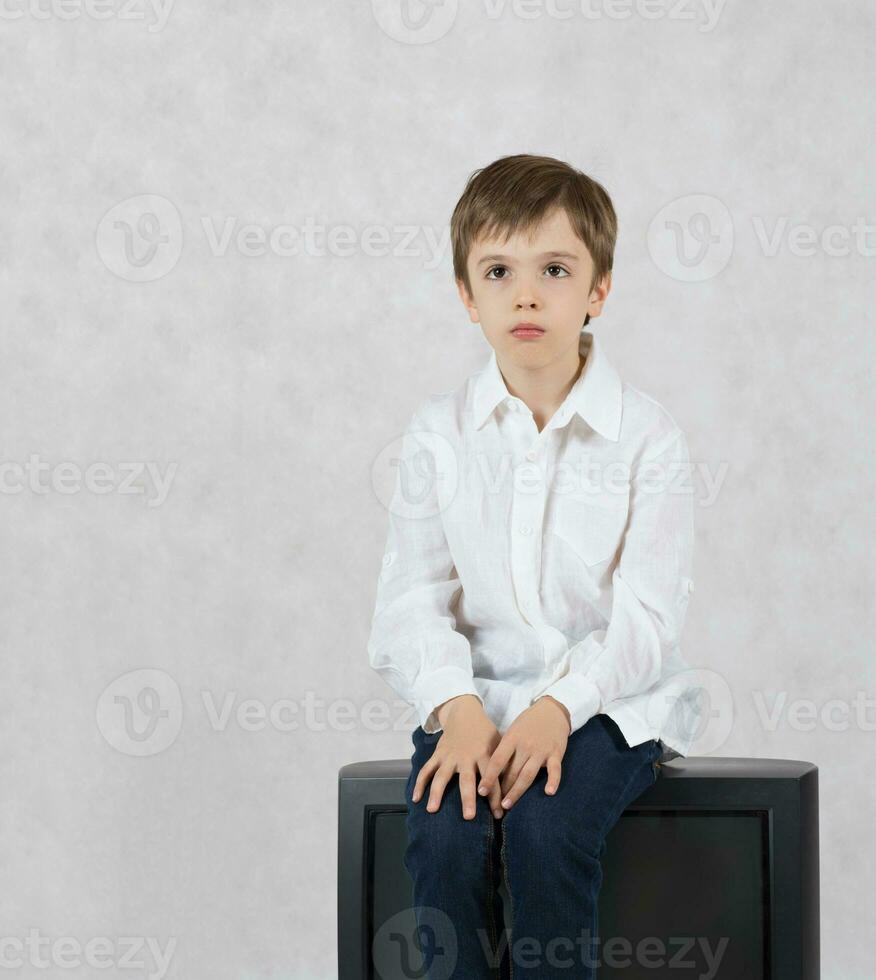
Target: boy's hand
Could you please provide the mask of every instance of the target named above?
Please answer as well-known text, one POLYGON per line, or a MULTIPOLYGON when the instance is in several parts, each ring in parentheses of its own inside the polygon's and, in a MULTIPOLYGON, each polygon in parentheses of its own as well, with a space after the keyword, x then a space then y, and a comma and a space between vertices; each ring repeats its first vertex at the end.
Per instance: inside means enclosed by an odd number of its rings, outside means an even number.
MULTIPOLYGON (((432 813, 438 810, 445 787, 455 773, 459 772, 459 784, 464 819, 475 819, 477 802, 475 790, 478 772, 483 774, 500 739, 499 732, 485 711, 480 701, 474 695, 461 695, 443 704, 438 712, 443 732, 430 758, 421 768, 412 792, 413 802, 418 801, 429 779, 432 781, 427 810, 432 813)), ((489 803, 495 816, 500 817, 504 814, 500 805, 501 789, 497 784, 490 795, 489 803)))
POLYGON ((479 793, 493 793, 498 786, 501 773, 502 804, 507 811, 529 787, 543 766, 547 766, 548 776, 544 792, 554 795, 561 779, 561 761, 565 752, 570 732, 570 717, 567 709, 552 697, 546 696, 539 699, 516 718, 503 737, 494 752, 479 786, 479 793))

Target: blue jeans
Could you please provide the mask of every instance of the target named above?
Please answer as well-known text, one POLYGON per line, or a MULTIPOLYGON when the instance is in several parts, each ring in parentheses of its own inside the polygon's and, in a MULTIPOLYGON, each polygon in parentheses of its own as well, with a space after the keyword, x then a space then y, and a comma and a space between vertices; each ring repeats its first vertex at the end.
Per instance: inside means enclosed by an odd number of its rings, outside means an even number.
POLYGON ((428 813, 429 783, 416 804, 410 798, 418 773, 434 751, 442 733, 426 734, 419 725, 413 732, 412 770, 406 785, 408 842, 403 861, 412 879, 419 947, 429 979, 508 980, 524 976, 546 980, 594 980, 599 959, 598 897, 602 881, 601 856, 605 837, 628 805, 657 780, 663 743, 652 739, 630 748, 615 721, 599 713, 569 736, 558 791, 551 797, 544 792, 548 772, 544 766, 527 790, 501 818, 494 817, 486 797, 477 796, 475 819, 463 819, 458 774, 447 783, 438 811, 428 813), (511 935, 506 935, 500 886, 502 874, 510 903, 511 935))

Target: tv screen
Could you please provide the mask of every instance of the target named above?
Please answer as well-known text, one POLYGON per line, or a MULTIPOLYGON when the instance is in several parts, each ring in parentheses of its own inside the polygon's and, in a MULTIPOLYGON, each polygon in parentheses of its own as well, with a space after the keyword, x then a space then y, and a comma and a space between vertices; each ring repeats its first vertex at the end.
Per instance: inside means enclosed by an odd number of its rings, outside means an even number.
MULTIPOLYGON (((596 956, 603 980, 629 980, 644 976, 657 980, 685 977, 719 980, 769 980, 769 926, 768 812, 764 811, 722 811, 679 812, 630 809, 607 835, 596 956), (710 888, 708 883, 721 883, 720 888, 710 888)), ((420 975, 424 957, 418 947, 411 881, 401 859, 406 845, 405 810, 386 810, 371 813, 370 858, 369 934, 372 952, 370 980, 407 980, 420 975)), ((509 940, 514 951, 513 929, 509 940)))

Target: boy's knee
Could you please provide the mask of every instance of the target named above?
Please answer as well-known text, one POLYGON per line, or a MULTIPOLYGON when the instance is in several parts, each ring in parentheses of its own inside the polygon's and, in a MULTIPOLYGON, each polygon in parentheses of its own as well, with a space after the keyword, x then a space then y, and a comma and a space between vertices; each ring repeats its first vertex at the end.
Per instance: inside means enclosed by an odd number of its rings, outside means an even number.
POLYGON ((533 862, 543 861, 547 863, 558 855, 573 852, 580 856, 598 858, 602 849, 602 837, 595 822, 589 821, 578 811, 571 812, 566 808, 556 805, 557 799, 542 793, 541 797, 534 795, 531 787, 502 818, 504 837, 508 848, 528 855, 533 862))
POLYGON ((433 813, 425 812, 425 806, 411 810, 407 821, 408 844, 405 863, 412 858, 420 863, 436 863, 444 867, 454 867, 456 873, 463 875, 469 867, 479 873, 490 831, 484 812, 479 811, 475 819, 467 820, 463 817, 459 802, 454 806, 450 800, 442 800, 439 810, 433 813))

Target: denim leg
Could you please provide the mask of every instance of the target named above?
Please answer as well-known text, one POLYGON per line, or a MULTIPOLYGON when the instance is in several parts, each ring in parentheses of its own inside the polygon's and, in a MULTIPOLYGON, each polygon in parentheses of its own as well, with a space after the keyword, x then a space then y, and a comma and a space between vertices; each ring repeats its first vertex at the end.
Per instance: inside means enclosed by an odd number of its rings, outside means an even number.
POLYGON ((532 977, 541 980, 594 980, 601 946, 598 934, 598 899, 602 881, 601 859, 605 837, 623 813, 624 809, 656 781, 661 747, 655 739, 630 748, 615 722, 600 713, 570 735, 563 760, 560 785, 553 797, 544 793, 548 773, 544 767, 524 794, 502 818, 502 850, 507 889, 511 899, 510 977, 532 977))
POLYGON ((412 879, 419 943, 427 976, 463 980, 508 980, 508 958, 501 897, 500 834, 501 819, 494 818, 487 800, 477 795, 475 819, 463 818, 458 773, 447 783, 438 811, 427 812, 430 782, 417 804, 410 798, 420 770, 433 753, 442 733, 426 734, 419 725, 411 737, 414 745, 411 771, 406 787, 408 842, 403 861, 412 879))

